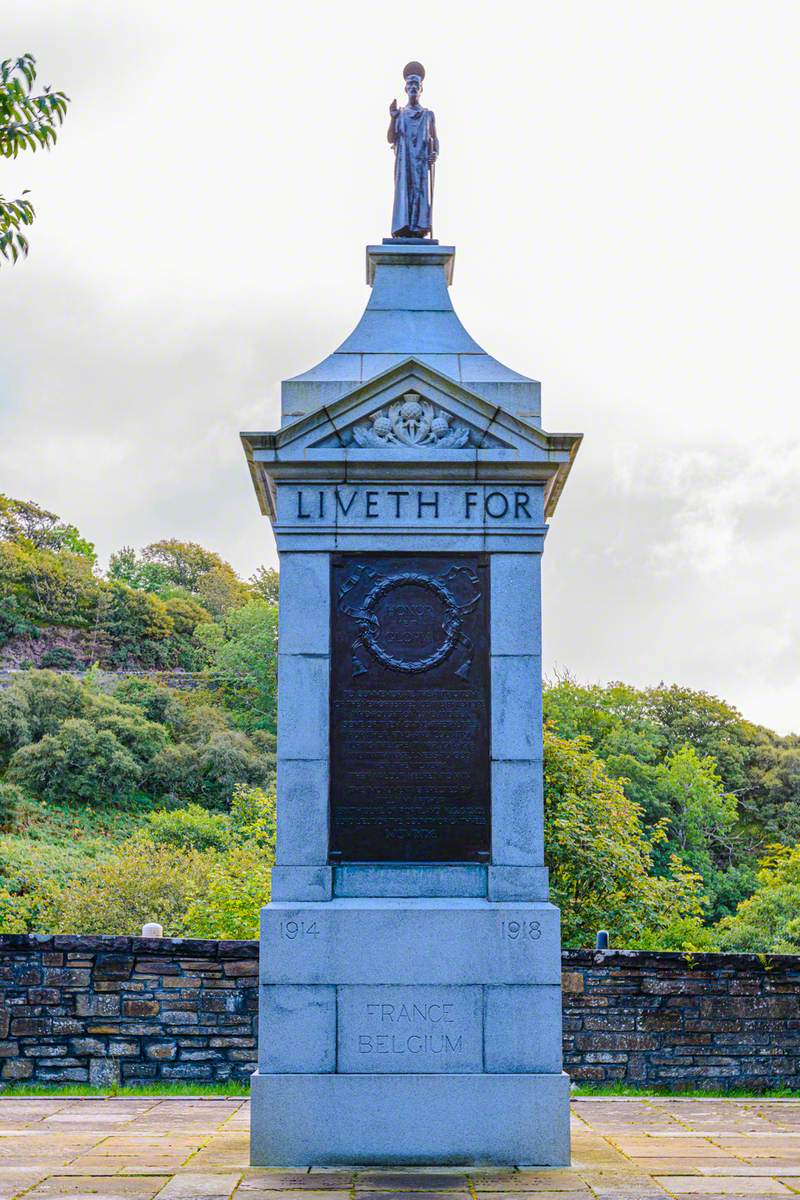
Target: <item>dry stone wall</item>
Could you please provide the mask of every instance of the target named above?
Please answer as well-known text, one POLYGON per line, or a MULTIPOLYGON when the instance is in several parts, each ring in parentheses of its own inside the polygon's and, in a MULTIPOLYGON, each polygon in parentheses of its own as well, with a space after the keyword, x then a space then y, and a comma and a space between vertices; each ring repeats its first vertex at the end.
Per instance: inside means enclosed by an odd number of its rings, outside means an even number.
MULTIPOLYGON (((242 941, 0 935, 0 1086, 16 1082, 112 1084, 175 1080, 203 1083, 247 1078, 256 1067, 258 942, 242 941)), ((563 951, 562 968, 565 1067, 574 1080, 683 1088, 700 1086, 763 1088, 781 1086, 800 1088, 800 957, 563 951)))

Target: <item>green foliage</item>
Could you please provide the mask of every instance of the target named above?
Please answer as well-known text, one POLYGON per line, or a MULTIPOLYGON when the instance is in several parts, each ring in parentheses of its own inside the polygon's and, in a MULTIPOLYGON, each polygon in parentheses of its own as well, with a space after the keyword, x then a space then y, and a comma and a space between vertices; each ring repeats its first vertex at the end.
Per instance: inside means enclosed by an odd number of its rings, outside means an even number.
POLYGON ((23 606, 18 596, 11 594, 2 594, 2 582, 0 582, 0 648, 13 638, 24 637, 37 639, 42 631, 24 613, 23 606))
POLYGON ((122 705, 110 697, 101 697, 93 704, 89 715, 95 728, 112 733, 119 743, 128 750, 136 762, 141 766, 146 764, 168 744, 168 732, 162 725, 147 720, 135 707, 122 705))
POLYGON ((196 593, 203 578, 208 572, 215 569, 232 570, 229 565, 217 554, 191 542, 184 542, 177 539, 166 539, 149 544, 142 550, 142 559, 146 562, 163 568, 165 579, 170 583, 186 589, 192 593, 196 593))
POLYGON ((194 899, 186 914, 186 926, 189 931, 188 936, 196 937, 245 939, 258 937, 260 909, 270 900, 271 865, 259 847, 250 844, 237 847, 218 857, 211 865, 204 893, 194 899))
POLYGON ((795 841, 800 835, 800 746, 797 738, 781 738, 744 720, 735 709, 713 696, 674 686, 639 690, 620 683, 585 688, 567 677, 545 688, 544 715, 564 738, 585 736, 612 776, 622 782, 628 796, 642 807, 645 823, 654 827, 662 822, 666 837, 654 849, 654 870, 665 875, 672 855, 703 876, 709 920, 730 914, 755 883, 751 865, 759 848, 778 835, 795 841))
POLYGON ((156 667, 167 665, 169 658, 167 644, 175 628, 164 603, 158 596, 136 590, 123 583, 115 582, 106 591, 100 619, 101 626, 114 644, 113 659, 119 666, 133 666, 156 667))
POLYGON ((145 780, 145 787, 151 795, 168 797, 178 801, 193 800, 209 807, 222 807, 226 805, 237 784, 266 785, 274 778, 274 757, 260 752, 244 734, 229 729, 213 734, 199 746, 185 742, 170 745, 152 758, 145 780))
POLYGON ((193 802, 184 808, 172 810, 158 810, 148 815, 145 836, 158 845, 166 845, 199 850, 225 850, 232 842, 231 820, 223 814, 211 812, 193 802))
POLYGON ((0 830, 10 830, 14 828, 25 803, 26 798, 22 790, 10 782, 0 779, 0 830))
POLYGON ((78 664, 78 661, 74 651, 68 647, 62 646, 57 646, 49 649, 44 653, 41 659, 41 667, 66 671, 74 670, 78 664))
POLYGON ((591 945, 598 928, 608 929, 614 945, 631 945, 648 929, 661 929, 678 918, 699 916, 697 878, 674 859, 670 878, 652 875, 653 844, 663 837, 663 828, 657 827, 648 839, 641 824, 641 808, 627 797, 621 783, 609 776, 601 760, 594 755, 585 738, 567 740, 546 729, 544 744, 545 845, 554 899, 561 907, 564 945, 591 945))
POLYGON ((176 692, 152 680, 144 678, 128 677, 114 687, 113 697, 121 703, 139 709, 147 720, 160 724, 166 725, 173 736, 178 736, 188 721, 187 710, 176 692))
POLYGON ((655 929, 647 929, 628 948, 656 951, 683 951, 689 953, 700 953, 713 952, 719 950, 719 936, 716 928, 705 925, 698 917, 678 917, 655 929))
POLYGON ((167 936, 190 936, 187 915, 193 903, 207 892, 213 857, 195 850, 186 850, 141 839, 131 839, 114 858, 97 863, 80 878, 73 879, 58 897, 51 919, 52 927, 63 933, 137 935, 144 924, 151 921, 161 923, 167 936))
POLYGON ((37 671, 33 670, 15 678, 14 682, 0 697, 0 705, 5 698, 12 704, 16 704, 24 714, 26 734, 24 741, 17 741, 18 747, 29 741, 37 741, 46 734, 55 734, 67 718, 82 717, 86 711, 89 694, 80 682, 71 676, 47 670, 37 671))
POLYGON ((244 730, 265 729, 275 732, 277 715, 277 606, 261 600, 253 600, 242 607, 228 612, 221 626, 205 626, 198 633, 211 658, 213 677, 218 683, 223 700, 244 730))
MULTIPOLYGON (((0 156, 16 158, 19 153, 26 150, 50 149, 56 143, 58 130, 64 119, 69 101, 65 93, 45 87, 40 94, 33 91, 37 73, 34 55, 27 53, 16 59, 9 59, 0 63, 0 156)), ((0 253, 7 260, 14 261, 28 254, 29 243, 22 229, 31 226, 35 215, 33 205, 26 198, 26 190, 21 199, 9 200, 0 195, 0 253)))
POLYGON ((274 791, 268 791, 262 788, 238 784, 234 789, 230 810, 231 825, 235 835, 241 841, 249 841, 268 853, 270 862, 274 861, 276 834, 276 795, 274 791))
POLYGON ((0 608, 7 612, 4 622, 25 623, 39 627, 65 625, 80 628, 94 627, 104 586, 93 572, 92 562, 85 556, 65 549, 55 550, 37 547, 27 542, 0 541, 0 608))
POLYGON ((193 600, 179 597, 170 597, 165 602, 165 607, 168 615, 172 622, 175 633, 182 638, 190 638, 193 634, 198 625, 207 624, 212 621, 211 615, 204 607, 193 600))
POLYGON ((268 568, 262 565, 249 580, 250 586, 257 597, 269 603, 277 604, 279 600, 279 571, 274 568, 268 568))
POLYGON ((83 556, 93 565, 97 561, 94 545, 82 537, 74 525, 64 523, 58 516, 32 501, 22 501, 0 494, 0 540, 7 541, 55 552, 63 550, 83 556))
POLYGON ((0 691, 0 767, 5 766, 16 749, 32 740, 28 718, 29 714, 27 708, 17 689, 10 688, 0 691))
POLYGON ((63 722, 56 734, 46 734, 38 742, 24 746, 13 754, 8 771, 9 778, 31 792, 46 800, 77 800, 94 804, 111 802, 131 796, 139 785, 141 771, 134 758, 111 731, 97 727, 85 719, 71 718, 63 722))
POLYGON ((762 860, 757 876, 757 888, 753 895, 742 902, 734 915, 723 920, 719 926, 720 948, 731 951, 755 953, 765 951, 794 954, 800 953, 800 845, 789 847, 774 845, 762 860))
POLYGON ((180 810, 152 812, 139 834, 120 847, 114 857, 97 863, 79 879, 74 879, 56 898, 50 898, 49 926, 62 932, 136 933, 147 920, 158 920, 170 936, 247 938, 257 935, 260 908, 269 900, 274 830, 274 799, 256 789, 238 789, 232 817, 210 813, 194 804, 180 810))
POLYGON ((140 558, 132 547, 125 547, 110 556, 108 574, 109 581, 122 582, 135 589, 159 594, 169 589, 171 582, 166 569, 162 564, 148 562, 140 558))
POLYGON ((167 539, 147 545, 139 555, 129 546, 110 557, 109 578, 140 590, 157 593, 166 599, 178 592, 186 599, 195 599, 205 611, 219 617, 231 608, 244 603, 250 598, 251 589, 239 580, 232 567, 217 554, 191 542, 185 542, 175 539, 167 539))

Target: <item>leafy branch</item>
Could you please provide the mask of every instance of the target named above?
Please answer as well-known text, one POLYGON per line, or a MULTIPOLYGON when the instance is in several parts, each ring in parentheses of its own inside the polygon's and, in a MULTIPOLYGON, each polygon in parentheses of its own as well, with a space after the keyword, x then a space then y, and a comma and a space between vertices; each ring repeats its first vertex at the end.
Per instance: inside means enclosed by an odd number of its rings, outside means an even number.
MULTIPOLYGON (((37 73, 35 56, 27 53, 16 59, 8 59, 0 62, 0 156, 15 159, 21 151, 49 150, 56 143, 59 129, 66 115, 69 99, 62 91, 54 91, 48 86, 38 93, 33 93, 37 73)), ((28 254, 29 242, 23 230, 32 224, 36 212, 25 191, 19 199, 7 199, 0 194, 0 255, 13 262, 28 254)))

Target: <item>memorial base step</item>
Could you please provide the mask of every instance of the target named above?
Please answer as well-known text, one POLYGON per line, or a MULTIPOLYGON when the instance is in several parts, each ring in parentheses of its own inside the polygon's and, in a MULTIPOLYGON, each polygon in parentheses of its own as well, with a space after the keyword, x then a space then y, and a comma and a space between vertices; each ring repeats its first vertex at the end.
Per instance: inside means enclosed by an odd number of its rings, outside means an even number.
POLYGON ((255 1073, 251 1078, 252 1113, 251 1162, 253 1166, 306 1167, 322 1163, 329 1165, 489 1165, 555 1167, 569 1166, 569 1080, 566 1074, 269 1074, 255 1073))

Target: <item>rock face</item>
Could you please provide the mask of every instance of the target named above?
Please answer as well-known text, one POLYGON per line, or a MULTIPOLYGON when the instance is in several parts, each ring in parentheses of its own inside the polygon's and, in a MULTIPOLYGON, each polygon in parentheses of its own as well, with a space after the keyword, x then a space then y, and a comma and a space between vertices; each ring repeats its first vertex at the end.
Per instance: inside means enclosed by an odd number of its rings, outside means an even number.
POLYGON ((568 1079, 562 1071, 559 913, 549 902, 543 851, 541 708, 540 563, 546 529, 581 438, 544 432, 540 426, 539 385, 501 366, 469 338, 449 302, 453 248, 391 241, 366 251, 372 296, 357 329, 322 365, 284 385, 282 429, 241 435, 262 509, 271 518, 281 560, 278 744, 278 839, 271 905, 263 910, 259 1071, 253 1078, 252 1162, 267 1165, 330 1163, 520 1163, 559 1165, 569 1162, 568 1079))

